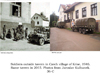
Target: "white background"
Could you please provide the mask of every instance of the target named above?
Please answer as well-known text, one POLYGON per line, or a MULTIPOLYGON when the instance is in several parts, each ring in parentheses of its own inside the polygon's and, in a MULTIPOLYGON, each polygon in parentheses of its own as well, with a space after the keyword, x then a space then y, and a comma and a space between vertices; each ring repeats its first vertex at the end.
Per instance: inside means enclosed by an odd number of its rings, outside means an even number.
POLYGON ((100 76, 100 52, 96 52, 98 51, 94 52, 94 51, 89 52, 87 51, 85 52, 81 51, 83 52, 75 51, 67 51, 59 53, 60 52, 56 53, 58 52, 55 53, 43 51, 35 52, 37 51, 32 52, 34 51, 15 51, 17 52, 13 52, 13 54, 0 54, 0 76, 100 76), (10 67, 10 63, 85 63, 83 62, 88 63, 90 63, 90 67, 89 71, 87 68, 86 70, 82 69, 78 70, 80 69, 73 69, 59 70, 55 70, 55 72, 53 73, 47 73, 47 71, 45 70, 33 70, 27 69, 21 70, 23 69, 18 70, 14 69, 15 70, 10 69, 11 65, 10 67))
MULTIPOLYGON (((100 76, 100 52, 94 51, 90 51, 88 52, 89 51, 82 52, 84 51, 78 52, 80 51, 66 51, 59 54, 50 52, 43 51, 39 52, 41 51, 36 52, 38 51, 15 51, 17 52, 13 52, 13 54, 1 54, 1 51, 0 54, 0 76, 100 76), (10 69, 10 63, 37 63, 35 62, 40 63, 51 63, 49 62, 56 63, 68 63, 72 62, 77 63, 89 62, 90 64, 90 70, 84 70, 80 69, 82 70, 76 69, 76 70, 74 69, 70 70, 72 69, 62 70, 55 70, 55 72, 53 73, 47 73, 46 70, 32 70, 34 69, 30 70, 14 70, 10 69)), ((69 3, 73 3, 73 1, 71 0, 72 1, 60 0, 47 0, 49 1, 45 0, 35 0, 41 2, 43 1, 50 2, 56 5, 57 4, 56 2, 62 3, 63 1, 65 4, 69 2, 69 3)), ((36 1, 34 0, 27 0, 28 2, 31 1, 36 1)), ((51 7, 52 10, 54 8, 55 11, 54 5, 53 8, 51 7)), ((8 1, 6 0, 1 0, 4 1, 8 1)), ((14 1, 12 0, 7 0, 10 1, 14 1)), ((59 8, 58 6, 57 10, 59 8)), ((20 0, 16 0, 18 1, 20 0)), ((75 0, 74 2, 76 2, 75 0)))

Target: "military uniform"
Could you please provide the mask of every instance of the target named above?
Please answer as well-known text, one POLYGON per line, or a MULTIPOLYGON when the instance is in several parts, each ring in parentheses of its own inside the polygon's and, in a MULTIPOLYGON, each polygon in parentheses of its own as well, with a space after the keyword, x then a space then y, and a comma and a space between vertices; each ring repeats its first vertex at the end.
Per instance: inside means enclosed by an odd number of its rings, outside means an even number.
POLYGON ((27 40, 28 28, 26 28, 25 33, 25 37, 27 40))
POLYGON ((3 30, 3 39, 5 39, 6 33, 6 27, 4 25, 3 30))

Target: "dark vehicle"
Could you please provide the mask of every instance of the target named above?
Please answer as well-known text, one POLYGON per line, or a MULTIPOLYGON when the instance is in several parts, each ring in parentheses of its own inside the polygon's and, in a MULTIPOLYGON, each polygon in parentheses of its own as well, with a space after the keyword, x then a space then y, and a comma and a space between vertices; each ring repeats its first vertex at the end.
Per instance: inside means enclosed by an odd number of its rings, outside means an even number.
POLYGON ((34 41, 38 43, 40 44, 38 45, 44 45, 45 41, 50 41, 50 28, 48 27, 46 28, 42 28, 34 29, 34 33, 31 32, 28 37, 28 39, 30 42, 34 41))
POLYGON ((65 22, 58 22, 57 24, 58 28, 64 28, 65 22))
POLYGON ((78 19, 75 24, 76 25, 72 26, 72 31, 74 32, 76 30, 80 32, 81 33, 86 34, 88 32, 93 33, 94 30, 96 25, 96 20, 93 18, 86 18, 84 19, 78 19))

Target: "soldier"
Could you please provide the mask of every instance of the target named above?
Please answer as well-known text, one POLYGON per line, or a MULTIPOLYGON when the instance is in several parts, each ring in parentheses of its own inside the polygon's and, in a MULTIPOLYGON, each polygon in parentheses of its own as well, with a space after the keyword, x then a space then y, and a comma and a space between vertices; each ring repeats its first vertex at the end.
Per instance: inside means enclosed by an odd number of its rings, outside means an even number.
POLYGON ((16 35, 16 31, 13 27, 13 34, 15 40, 16 35))
POLYGON ((12 37, 10 29, 9 29, 6 36, 7 38, 11 39, 12 37))
POLYGON ((4 25, 3 30, 3 38, 5 41, 6 31, 6 25, 4 25))
POLYGON ((24 37, 24 29, 22 24, 20 29, 21 35, 22 40, 24 37))
POLYGON ((26 28, 25 33, 25 37, 27 40, 28 28, 26 28))

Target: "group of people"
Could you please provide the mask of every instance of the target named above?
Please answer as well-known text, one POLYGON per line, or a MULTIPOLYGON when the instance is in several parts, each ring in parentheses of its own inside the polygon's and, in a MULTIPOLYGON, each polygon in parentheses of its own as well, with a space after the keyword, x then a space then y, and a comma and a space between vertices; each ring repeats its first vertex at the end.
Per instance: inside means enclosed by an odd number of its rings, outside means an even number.
MULTIPOLYGON (((28 28, 25 29, 25 31, 23 25, 18 25, 18 27, 14 28, 12 28, 13 32, 13 37, 15 42, 16 41, 24 38, 27 39, 28 32, 28 28)), ((5 37, 11 39, 12 37, 11 29, 8 29, 8 32, 6 32, 6 25, 4 25, 3 30, 3 40, 5 40, 5 37), (6 35, 6 33, 7 33, 7 34, 6 35)))

